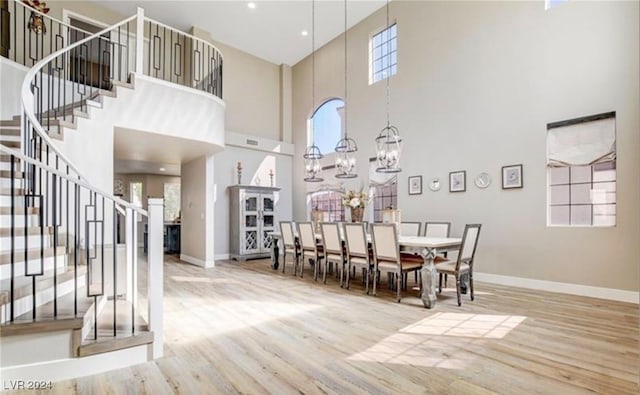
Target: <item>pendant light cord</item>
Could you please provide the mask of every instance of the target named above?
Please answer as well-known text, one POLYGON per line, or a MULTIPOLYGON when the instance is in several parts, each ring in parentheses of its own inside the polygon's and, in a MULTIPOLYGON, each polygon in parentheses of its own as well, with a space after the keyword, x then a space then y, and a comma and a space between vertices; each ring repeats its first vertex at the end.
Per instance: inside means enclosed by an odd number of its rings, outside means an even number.
MULTIPOLYGON (((390 88, 389 84, 390 76, 390 67, 387 68, 386 75, 386 103, 387 127, 391 126, 390 125, 390 88)), ((389 0, 386 0, 386 35, 387 39, 386 43, 387 47, 387 52, 386 54, 388 65, 390 64, 390 40, 388 39, 390 34, 389 27, 389 0)))
POLYGON ((315 2, 316 1, 312 0, 312 35, 311 39, 312 43, 312 104, 312 110, 313 112, 311 125, 312 131, 312 145, 315 146, 315 127, 314 123, 315 123, 313 119, 315 114, 315 53, 315 2))
POLYGON ((348 67, 347 64, 347 0, 345 0, 344 3, 344 60, 345 64, 344 83, 344 90, 345 88, 344 96, 345 100, 344 101, 344 117, 345 139, 349 138, 348 137, 347 117, 348 101, 347 78, 348 67))

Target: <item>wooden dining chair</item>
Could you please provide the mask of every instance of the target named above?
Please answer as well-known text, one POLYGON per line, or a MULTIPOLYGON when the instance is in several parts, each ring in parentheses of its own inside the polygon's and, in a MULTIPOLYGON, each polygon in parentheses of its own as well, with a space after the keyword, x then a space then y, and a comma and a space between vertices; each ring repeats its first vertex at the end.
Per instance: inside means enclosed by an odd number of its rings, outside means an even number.
POLYGON ((400 227, 400 235, 403 236, 418 236, 420 235, 421 227, 421 223, 419 222, 401 222, 400 227))
POLYGON ((438 222, 429 221, 425 222, 424 235, 426 237, 437 237, 446 238, 450 237, 450 233, 451 223, 449 222, 438 222))
POLYGON ((293 256, 294 268, 294 275, 297 275, 297 270, 300 253, 298 248, 296 244, 293 228, 293 223, 289 221, 280 221, 280 227, 283 244, 283 265, 282 272, 285 272, 287 254, 291 254, 293 256))
MULTIPOLYGON (((345 266, 346 262, 344 254, 341 234, 339 226, 339 223, 333 222, 322 222, 320 225, 325 257, 325 268, 323 277, 323 281, 326 285, 326 265, 330 263, 336 263, 336 270, 340 276, 340 286, 343 287, 343 279, 345 272, 345 266)), ((347 283, 349 279, 349 274, 347 271, 347 283)))
POLYGON ((401 279, 404 273, 421 270, 424 260, 420 255, 415 255, 411 253, 400 252, 398 241, 396 228, 394 224, 372 224, 372 239, 374 254, 374 266, 373 295, 376 296, 376 285, 378 272, 389 272, 395 275, 397 294, 397 302, 401 302, 401 279))
MULTIPOLYGON (((320 263, 324 258, 324 251, 322 245, 318 245, 314 231, 314 226, 312 222, 297 222, 298 234, 300 239, 301 255, 302 260, 301 264, 300 277, 303 278, 304 268, 304 261, 308 259, 313 262, 314 270, 314 281, 317 281, 318 272, 320 263)), ((326 269, 326 262, 325 264, 325 271, 326 269)))
MULTIPOLYGON (((372 267, 366 235, 366 228, 364 223, 346 223, 344 226, 344 230, 346 245, 346 249, 348 266, 347 270, 351 273, 352 268, 361 268, 364 272, 366 287, 366 293, 369 294, 369 284, 372 267)), ((348 276, 346 288, 349 289, 350 276, 348 276)))
MULTIPOLYGON (((481 224, 466 224, 457 258, 454 262, 449 260, 435 264, 436 269, 439 274, 451 275, 455 276, 458 306, 461 306, 461 276, 468 274, 470 290, 470 299, 474 301, 473 270, 474 258, 481 228, 481 224)), ((439 293, 442 293, 442 277, 440 277, 439 286, 439 293)))

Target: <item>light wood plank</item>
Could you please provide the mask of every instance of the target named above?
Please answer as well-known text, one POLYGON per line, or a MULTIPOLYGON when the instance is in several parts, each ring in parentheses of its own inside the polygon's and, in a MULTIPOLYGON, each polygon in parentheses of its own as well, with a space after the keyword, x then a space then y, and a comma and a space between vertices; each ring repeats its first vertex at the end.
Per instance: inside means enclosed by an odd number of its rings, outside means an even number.
POLYGON ((377 297, 366 295, 358 273, 349 290, 340 288, 338 280, 330 275, 327 285, 313 281, 312 270, 307 264, 304 279, 270 270, 268 260, 240 262, 221 261, 212 269, 204 269, 179 262, 167 255, 165 265, 165 357, 137 366, 54 384, 54 393, 172 393, 385 394, 471 394, 516 393, 537 394, 638 393, 638 305, 480 283, 476 284, 476 300, 471 302, 465 294, 462 307, 457 306, 454 288, 444 289, 434 310, 424 309, 415 289, 404 290, 402 304, 395 303, 395 292, 388 289, 384 278, 377 297), (522 321, 499 336, 490 338, 476 319, 492 322, 522 316, 522 321), (459 323, 450 327, 431 324, 444 315, 459 323), (463 315, 479 326, 466 328, 461 324, 463 315), (448 334, 428 332, 438 328, 446 330, 448 334))

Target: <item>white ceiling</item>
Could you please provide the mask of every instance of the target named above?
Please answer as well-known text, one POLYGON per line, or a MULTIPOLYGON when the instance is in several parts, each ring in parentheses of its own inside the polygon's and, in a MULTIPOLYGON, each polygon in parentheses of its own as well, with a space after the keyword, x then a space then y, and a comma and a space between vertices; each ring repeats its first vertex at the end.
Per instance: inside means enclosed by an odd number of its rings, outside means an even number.
MULTIPOLYGON (((137 6, 143 7, 146 16, 184 31, 188 31, 193 25, 209 32, 214 40, 249 53, 273 63, 293 65, 311 53, 311 8, 312 2, 308 0, 287 1, 255 0, 256 8, 252 10, 246 5, 250 2, 241 0, 225 1, 150 1, 115 1, 91 0, 98 2, 103 6, 127 16, 135 15, 137 6), (300 33, 306 29, 310 34, 305 37, 300 33)), ((315 5, 315 47, 319 48, 344 32, 344 2, 332 0, 316 0, 315 5)), ((386 0, 349 0, 347 4, 348 27, 353 26, 386 4, 386 0)))
POLYGON ((152 174, 174 175, 179 177, 181 164, 187 162, 204 155, 210 155, 219 152, 222 148, 216 145, 208 144, 194 140, 180 138, 126 128, 116 127, 114 131, 114 172, 119 173, 152 174), (164 167, 165 171, 159 169, 164 167))

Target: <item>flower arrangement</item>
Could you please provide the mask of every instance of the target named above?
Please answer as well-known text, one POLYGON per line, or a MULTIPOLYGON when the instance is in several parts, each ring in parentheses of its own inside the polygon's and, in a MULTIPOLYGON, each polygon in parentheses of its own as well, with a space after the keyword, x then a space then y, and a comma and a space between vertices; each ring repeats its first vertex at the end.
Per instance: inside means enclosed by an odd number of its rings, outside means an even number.
MULTIPOLYGON (((36 33, 41 33, 46 34, 46 26, 42 16, 37 14, 32 11, 28 24, 28 28, 32 31, 36 33)), ((41 2, 38 0, 25 0, 24 3, 28 6, 44 14, 48 13, 50 9, 47 7, 46 2, 41 2)))
POLYGON ((344 206, 352 208, 364 208, 368 201, 368 196, 364 191, 357 192, 350 190, 343 195, 342 202, 344 206))

